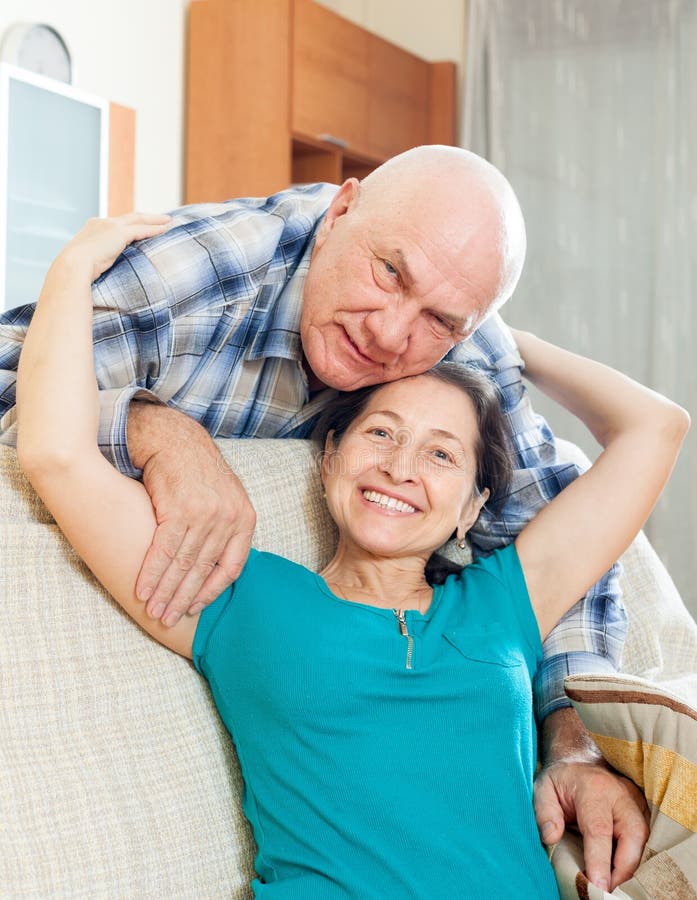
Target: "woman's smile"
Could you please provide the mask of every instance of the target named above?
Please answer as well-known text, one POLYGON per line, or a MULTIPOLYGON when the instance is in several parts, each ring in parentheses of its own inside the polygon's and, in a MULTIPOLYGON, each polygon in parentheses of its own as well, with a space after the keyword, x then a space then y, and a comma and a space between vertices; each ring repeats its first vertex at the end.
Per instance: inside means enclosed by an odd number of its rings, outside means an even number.
POLYGON ((398 497, 390 493, 389 494, 372 488, 359 489, 359 494, 364 504, 377 511, 393 515, 412 515, 420 511, 417 507, 413 505, 406 500, 398 497))

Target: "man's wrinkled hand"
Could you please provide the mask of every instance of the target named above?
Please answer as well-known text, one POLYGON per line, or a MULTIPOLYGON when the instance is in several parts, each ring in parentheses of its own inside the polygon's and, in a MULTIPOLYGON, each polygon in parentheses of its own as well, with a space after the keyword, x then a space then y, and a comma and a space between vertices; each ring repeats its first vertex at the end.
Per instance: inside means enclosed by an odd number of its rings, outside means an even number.
POLYGON ((648 835, 648 809, 641 791, 629 780, 616 773, 602 762, 558 761, 543 767, 536 779, 534 797, 536 819, 543 841, 548 844, 559 842, 567 824, 575 826, 582 835, 586 877, 596 886, 609 892, 632 876, 639 864, 648 835))
POLYGON ((186 613, 196 613, 210 603, 240 574, 248 556, 256 521, 255 512, 241 483, 223 459, 213 441, 203 428, 182 414, 162 406, 132 403, 129 415, 129 450, 132 435, 136 435, 151 446, 141 463, 132 452, 133 461, 143 469, 143 481, 153 504, 157 525, 152 544, 147 553, 136 584, 136 595, 147 603, 147 613, 171 627, 186 613))

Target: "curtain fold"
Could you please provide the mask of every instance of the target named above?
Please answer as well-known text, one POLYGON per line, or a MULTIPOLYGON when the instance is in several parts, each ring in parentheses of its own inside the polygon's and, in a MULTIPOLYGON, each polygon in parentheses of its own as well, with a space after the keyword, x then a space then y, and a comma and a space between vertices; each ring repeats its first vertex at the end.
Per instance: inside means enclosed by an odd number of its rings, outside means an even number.
MULTIPOLYGON (((694 294, 697 283, 697 162, 697 0, 470 0, 462 144, 485 156, 506 173, 520 197, 528 228, 528 259, 519 289, 502 312, 510 323, 613 365, 680 402, 697 418, 697 314, 694 294)), ((693 615, 697 614, 697 434, 690 434, 670 485, 647 524, 647 534, 669 569, 693 615)), ((594 455, 598 450, 581 425, 538 394, 534 401, 556 430, 594 455)))

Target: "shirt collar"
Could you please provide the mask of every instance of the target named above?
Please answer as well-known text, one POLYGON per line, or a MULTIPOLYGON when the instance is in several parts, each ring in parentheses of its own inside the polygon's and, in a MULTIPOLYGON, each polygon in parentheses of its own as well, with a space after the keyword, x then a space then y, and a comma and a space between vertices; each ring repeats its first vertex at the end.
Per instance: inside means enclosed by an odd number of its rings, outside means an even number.
POLYGON ((300 331, 304 285, 315 243, 317 228, 321 222, 320 218, 302 256, 289 277, 281 277, 261 285, 260 294, 268 289, 272 293, 278 292, 275 299, 270 299, 267 323, 257 333, 245 355, 248 359, 279 357, 301 362, 303 358, 300 331))

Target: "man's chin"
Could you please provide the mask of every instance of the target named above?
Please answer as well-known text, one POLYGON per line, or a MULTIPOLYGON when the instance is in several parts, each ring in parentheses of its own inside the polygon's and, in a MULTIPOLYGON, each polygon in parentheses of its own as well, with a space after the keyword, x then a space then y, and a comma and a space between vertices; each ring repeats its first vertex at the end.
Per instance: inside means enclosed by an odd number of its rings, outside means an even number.
POLYGON ((361 376, 354 374, 345 376, 333 374, 328 374, 326 380, 322 379, 325 385, 336 390, 347 392, 356 390, 373 385, 382 383, 382 379, 377 374, 361 376))
POLYGON ((312 366, 307 356, 304 362, 304 366, 311 389, 316 390, 327 387, 342 391, 351 391, 374 384, 382 383, 383 379, 381 371, 372 371, 358 372, 336 364, 330 365, 323 365, 321 361, 312 366))

